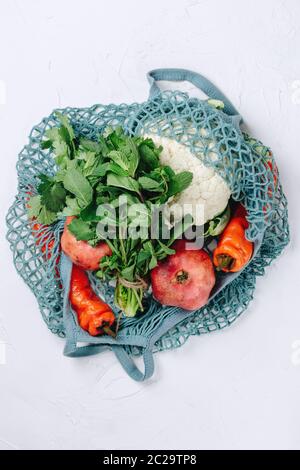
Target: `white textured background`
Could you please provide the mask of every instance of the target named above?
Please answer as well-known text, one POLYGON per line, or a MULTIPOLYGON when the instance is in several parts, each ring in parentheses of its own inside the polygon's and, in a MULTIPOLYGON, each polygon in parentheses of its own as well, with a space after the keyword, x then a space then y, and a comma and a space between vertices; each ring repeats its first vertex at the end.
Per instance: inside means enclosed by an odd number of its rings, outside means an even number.
POLYGON ((6 349, 6 364, 0 365, 0 449, 37 449, 166 448, 181 449, 300 448, 300 307, 299 257, 300 145, 300 2, 296 0, 254 0, 247 2, 236 0, 153 0, 149 1, 35 0, 0 0, 0 145, 1 273, 0 324, 0 352, 6 349), (34 124, 56 107, 91 105, 97 103, 144 101, 148 91, 145 73, 150 69, 163 66, 189 68, 200 72, 215 82, 230 98, 242 114, 251 132, 273 148, 289 200, 292 243, 281 258, 268 270, 265 278, 258 280, 255 298, 247 313, 231 329, 204 337, 191 338, 182 349, 156 355, 156 375, 149 383, 139 384, 127 378, 111 354, 78 360, 62 357, 63 342, 49 333, 41 320, 35 299, 14 270, 5 235, 4 217, 16 191, 16 158, 34 124))

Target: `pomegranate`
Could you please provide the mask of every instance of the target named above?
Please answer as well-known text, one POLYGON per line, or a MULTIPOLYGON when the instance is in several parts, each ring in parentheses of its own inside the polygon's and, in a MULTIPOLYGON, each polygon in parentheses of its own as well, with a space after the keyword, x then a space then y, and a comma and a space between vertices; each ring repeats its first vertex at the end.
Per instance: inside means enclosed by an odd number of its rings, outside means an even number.
POLYGON ((153 295, 161 304, 180 307, 187 310, 195 310, 201 307, 207 303, 210 293, 215 283, 215 275, 212 262, 208 254, 202 249, 187 249, 187 242, 180 240, 174 244, 173 248, 177 251, 175 254, 169 256, 158 264, 151 272, 151 278, 153 295))

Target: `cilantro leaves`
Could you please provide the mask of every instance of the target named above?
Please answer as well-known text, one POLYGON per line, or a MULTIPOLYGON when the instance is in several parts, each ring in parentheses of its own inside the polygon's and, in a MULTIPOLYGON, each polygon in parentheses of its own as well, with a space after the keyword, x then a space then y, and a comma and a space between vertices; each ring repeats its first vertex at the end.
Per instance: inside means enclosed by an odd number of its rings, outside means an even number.
POLYGON ((77 239, 78 240, 82 240, 86 241, 93 240, 96 236, 96 231, 92 229, 90 223, 81 220, 81 219, 76 218, 71 221, 71 222, 68 226, 68 227, 70 231, 77 239))
POLYGON ((57 218, 56 213, 49 210, 42 204, 40 195, 36 195, 31 197, 28 204, 29 208, 28 209, 28 215, 30 219, 36 219, 42 224, 49 225, 53 223, 57 218))
POLYGON ((174 175, 169 181, 168 188, 168 193, 167 191, 168 197, 169 197, 173 196, 185 190, 190 185, 192 181, 193 176, 192 172, 184 171, 182 172, 174 175))
POLYGON ((48 210, 56 213, 62 210, 65 204, 66 197, 67 193, 62 183, 56 182, 54 178, 49 177, 45 175, 40 175, 41 182, 38 187, 38 192, 41 196, 41 202, 46 208, 48 210))

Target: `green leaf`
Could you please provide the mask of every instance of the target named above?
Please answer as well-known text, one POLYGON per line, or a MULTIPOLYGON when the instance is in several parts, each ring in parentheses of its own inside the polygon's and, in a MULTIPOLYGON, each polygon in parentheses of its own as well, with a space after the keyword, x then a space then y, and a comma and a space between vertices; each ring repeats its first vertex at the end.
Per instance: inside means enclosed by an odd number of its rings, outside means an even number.
POLYGON ((121 270, 121 276, 125 279, 129 281, 133 281, 134 279, 134 275, 135 265, 130 265, 132 266, 128 266, 121 270))
POLYGON ((81 155, 84 156, 84 164, 82 170, 83 175, 87 177, 88 176, 92 176, 98 164, 98 158, 97 158, 95 153, 87 151, 83 153, 81 151, 81 155))
POLYGON ((159 253, 162 254, 167 255, 171 255, 175 253, 175 250, 174 250, 170 248, 158 239, 157 240, 157 241, 160 247, 159 253))
POLYGON ((108 171, 111 171, 111 166, 112 164, 108 162, 104 163, 102 163, 98 165, 94 172, 94 176, 96 176, 99 178, 100 178, 106 175, 108 171))
MULTIPOLYGON (((55 127, 54 128, 48 129, 45 134, 51 143, 51 146, 53 150, 55 155, 56 163, 59 165, 61 165, 64 159, 69 157, 69 148, 65 140, 61 136, 59 128, 55 127)), ((46 145, 49 146, 48 142, 46 145)))
POLYGON ((41 144, 41 148, 44 149, 48 149, 52 147, 52 143, 51 140, 44 140, 46 141, 42 141, 41 144))
POLYGON ((55 212, 62 210, 65 204, 66 195, 66 191, 61 183, 55 183, 51 188, 48 193, 44 193, 42 197, 42 201, 45 205, 47 209, 52 211, 55 212))
POLYGON ((74 131, 67 116, 59 112, 56 112, 56 115, 60 122, 67 132, 70 139, 71 140, 73 140, 75 137, 74 131))
POLYGON ((45 134, 48 138, 52 145, 55 141, 60 141, 62 140, 59 132, 59 128, 57 127, 52 127, 47 130, 46 130, 45 134))
POLYGON ((138 181, 142 189, 149 191, 154 191, 158 192, 163 191, 164 188, 162 186, 159 182, 149 177, 145 176, 142 176, 138 178, 138 181))
POLYGON ((140 187, 137 181, 134 179, 130 177, 124 176, 120 176, 112 173, 108 173, 107 178, 107 186, 113 186, 119 188, 125 189, 133 192, 140 193, 140 187))
POLYGON ((57 216, 54 212, 47 210, 47 208, 42 204, 40 195, 35 196, 31 197, 28 203, 29 208, 28 211, 28 215, 29 219, 33 219, 33 218, 37 219, 38 222, 44 225, 49 225, 56 221, 57 220, 57 216))
POLYGON ((149 263, 149 270, 155 269, 154 268, 157 266, 158 262, 157 264, 157 259, 155 255, 152 255, 151 259, 149 263))
POLYGON ((113 150, 108 153, 108 157, 112 160, 125 171, 128 172, 130 167, 130 165, 128 159, 127 159, 125 154, 120 151, 114 150, 113 150))
POLYGON ((76 196, 78 200, 80 206, 83 208, 87 206, 92 202, 93 194, 93 190, 90 184, 86 178, 82 174, 79 170, 73 168, 68 170, 63 181, 65 189, 76 196))
POLYGON ((62 141, 63 141, 69 146, 71 145, 72 141, 72 139, 67 128, 65 126, 61 126, 59 129, 59 134, 61 137, 62 141))
POLYGON ((129 172, 130 176, 134 177, 139 163, 139 154, 138 149, 133 139, 129 137, 127 137, 126 144, 123 150, 125 153, 128 159, 129 165, 129 172))
POLYGON ((170 166, 166 165, 167 166, 164 166, 162 170, 163 170, 163 174, 167 177, 168 181, 172 179, 176 176, 176 173, 174 171, 170 166))
POLYGON ((66 192, 61 182, 55 182, 54 178, 44 175, 40 175, 41 182, 38 188, 38 192, 41 196, 41 203, 49 210, 53 212, 58 212, 62 210, 65 204, 66 192))
POLYGON ((55 181, 58 183, 59 182, 63 183, 63 180, 65 176, 66 172, 66 168, 64 169, 59 169, 55 175, 55 181))
POLYGON ((113 162, 112 162, 108 164, 108 171, 109 171, 117 175, 122 176, 128 176, 128 172, 123 169, 118 165, 113 162))
POLYGON ((41 146, 43 149, 48 148, 52 148, 55 156, 55 160, 58 166, 62 166, 67 158, 74 156, 75 150, 75 136, 74 131, 67 117, 60 113, 56 113, 56 115, 61 124, 61 127, 55 127, 48 129, 45 133, 48 140, 42 142, 41 146))
POLYGON ((63 210, 62 213, 63 216, 70 216, 77 215, 80 213, 81 209, 79 205, 78 204, 77 199, 69 196, 67 196, 66 199, 66 205, 63 210))
POLYGON ((148 259, 152 256, 150 251, 144 249, 140 250, 137 256, 137 263, 138 265, 142 265, 145 261, 150 260, 148 259))
POLYGON ((151 240, 148 240, 143 243, 143 248, 144 250, 149 252, 150 254, 154 254, 153 246, 151 240))
POLYGON ((74 218, 68 226, 69 231, 75 236, 77 240, 81 240, 88 241, 95 238, 96 235, 95 230, 93 230, 88 222, 85 222, 77 218, 74 218))
POLYGON ((77 152, 76 155, 76 159, 79 160, 90 163, 95 161, 95 157, 96 153, 91 151, 89 151, 80 147, 77 152))
POLYGON ((101 163, 96 167, 92 175, 95 179, 96 177, 100 178, 104 176, 109 172, 115 173, 116 175, 123 176, 127 176, 128 174, 127 172, 123 170, 120 166, 113 162, 108 162, 104 163, 101 163))
POLYGON ((41 200, 41 195, 31 196, 28 202, 28 216, 30 219, 38 217, 42 207, 41 200))
POLYGON ((114 150, 110 151, 107 156, 123 169, 129 176, 134 177, 139 161, 139 153, 136 145, 132 138, 126 136, 113 133, 108 137, 113 140, 114 150))
POLYGON ((41 210, 37 219, 40 223, 45 225, 49 225, 56 221, 57 219, 57 214, 51 211, 47 210, 45 206, 43 206, 41 210))
MULTIPOLYGON (((152 147, 149 143, 147 144, 148 140, 144 141, 140 144, 138 148, 140 156, 140 167, 145 171, 149 171, 153 170, 159 166, 159 159, 156 153, 152 147)), ((152 142, 153 145, 153 141, 149 141, 152 142)))
POLYGON ((193 177, 193 173, 188 171, 184 171, 182 172, 177 174, 169 181, 168 190, 168 197, 174 196, 175 195, 183 191, 191 184, 193 177))
POLYGON ((124 143, 124 141, 126 138, 125 134, 122 128, 120 126, 113 131, 107 135, 106 140, 106 144, 112 148, 117 149, 124 143))
POLYGON ((99 142, 96 142, 89 139, 83 138, 81 138, 80 141, 80 147, 83 147, 83 149, 88 151, 93 152, 97 154, 101 153, 102 146, 101 145, 99 142))
POLYGON ((151 240, 148 240, 143 243, 142 247, 138 253, 136 260, 137 265, 140 272, 144 274, 148 273, 149 269, 153 269, 157 264, 157 259, 151 240))
POLYGON ((98 139, 99 149, 99 153, 100 153, 105 156, 107 155, 110 149, 105 138, 103 136, 99 136, 98 139))
POLYGON ((92 203, 87 206, 87 207, 80 211, 80 219, 85 222, 97 221, 99 219, 96 214, 97 208, 97 206, 94 201, 92 203))

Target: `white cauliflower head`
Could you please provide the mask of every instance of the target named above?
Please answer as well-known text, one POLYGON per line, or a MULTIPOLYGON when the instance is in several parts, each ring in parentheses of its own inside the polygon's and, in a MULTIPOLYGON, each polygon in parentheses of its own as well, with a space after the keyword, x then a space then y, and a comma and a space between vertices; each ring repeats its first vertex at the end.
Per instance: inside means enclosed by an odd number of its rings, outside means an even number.
POLYGON ((200 159, 193 155, 187 146, 176 141, 165 137, 160 137, 156 135, 148 134, 146 137, 153 139, 154 143, 163 147, 160 157, 161 164, 170 166, 175 172, 188 171, 193 172, 193 179, 189 187, 177 196, 168 201, 168 206, 174 217, 174 222, 180 221, 183 215, 189 213, 194 217, 194 221, 196 225, 202 225, 216 216, 223 212, 227 205, 231 194, 228 186, 221 176, 218 175, 213 168, 205 166, 200 159))

